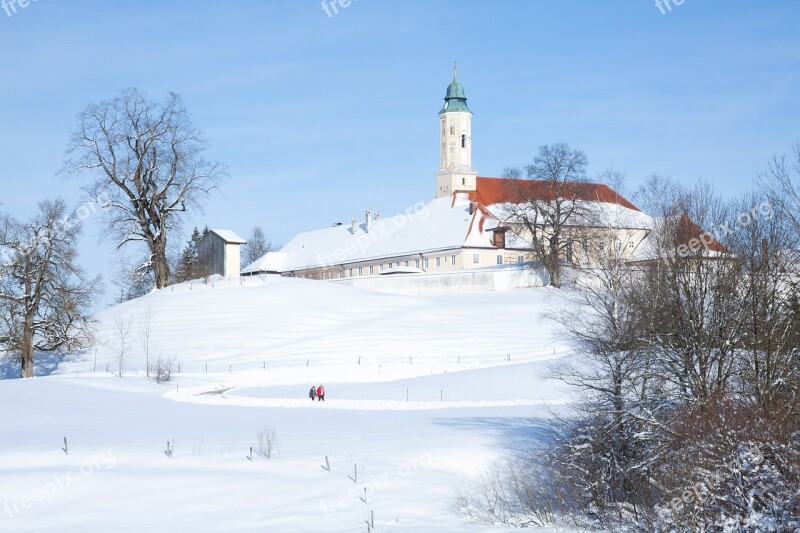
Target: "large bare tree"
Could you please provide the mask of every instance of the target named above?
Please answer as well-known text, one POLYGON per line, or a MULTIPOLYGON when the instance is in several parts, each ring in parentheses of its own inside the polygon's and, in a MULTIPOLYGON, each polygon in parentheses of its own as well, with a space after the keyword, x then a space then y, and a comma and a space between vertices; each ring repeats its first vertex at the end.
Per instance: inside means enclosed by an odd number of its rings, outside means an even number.
POLYGON ((523 171, 517 168, 507 168, 504 175, 513 178, 508 193, 511 201, 504 205, 508 222, 521 227, 530 239, 533 254, 547 269, 552 287, 561 287, 561 262, 576 236, 568 233, 568 227, 587 215, 585 207, 580 201, 585 189, 587 159, 583 151, 570 148, 567 144, 559 143, 552 146, 542 146, 533 162, 525 167, 524 174, 527 179, 522 179, 523 171))
POLYGON ((179 228, 181 215, 189 210, 201 210, 201 203, 225 176, 224 167, 218 163, 207 161, 201 156, 206 144, 202 133, 194 128, 180 97, 172 92, 163 104, 149 100, 145 93, 135 88, 126 90, 115 98, 90 105, 79 115, 78 125, 70 141, 64 171, 71 174, 85 170, 92 171, 98 178, 85 188, 91 199, 103 198, 109 235, 114 238, 118 249, 133 243, 144 243, 150 258, 136 270, 153 272, 156 288, 162 288, 170 283, 170 268, 167 256, 169 235, 179 228))
POLYGON ((99 278, 89 280, 77 264, 76 240, 81 228, 79 220, 71 220, 65 203, 61 200, 40 202, 38 215, 23 224, 9 217, 0 218, 0 350, 19 358, 22 378, 32 377, 34 373, 34 357, 37 352, 65 354, 88 346, 92 341, 88 318, 92 302, 99 294, 99 278))

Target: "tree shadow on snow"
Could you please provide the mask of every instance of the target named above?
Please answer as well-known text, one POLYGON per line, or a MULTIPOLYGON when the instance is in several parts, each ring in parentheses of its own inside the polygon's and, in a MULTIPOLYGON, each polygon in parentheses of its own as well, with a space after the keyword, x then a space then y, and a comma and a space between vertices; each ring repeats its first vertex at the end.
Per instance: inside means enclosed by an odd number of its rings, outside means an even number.
POLYGON ((523 453, 550 444, 555 434, 551 418, 492 417, 467 417, 465 418, 443 418, 435 419, 434 423, 444 426, 463 430, 472 433, 478 433, 483 436, 488 434, 492 436, 497 447, 509 453, 523 453))
MULTIPOLYGON (((48 376, 54 373, 63 362, 78 360, 79 354, 68 355, 56 353, 36 353, 34 361, 34 376, 39 377, 48 376)), ((21 376, 21 368, 19 358, 13 355, 8 356, 0 357, 0 379, 19 379, 21 376)))

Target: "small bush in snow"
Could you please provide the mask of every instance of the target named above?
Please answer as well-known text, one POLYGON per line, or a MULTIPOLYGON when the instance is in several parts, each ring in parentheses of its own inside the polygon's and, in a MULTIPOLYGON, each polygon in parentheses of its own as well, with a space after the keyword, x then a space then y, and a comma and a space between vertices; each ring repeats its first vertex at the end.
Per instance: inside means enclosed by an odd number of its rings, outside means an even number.
POLYGON ((171 381, 172 375, 175 368, 174 356, 167 357, 169 358, 160 357, 151 365, 150 372, 156 383, 163 383, 171 381))
POLYGON ((277 458, 279 455, 279 441, 276 430, 268 427, 265 427, 256 432, 256 444, 254 451, 259 457, 267 459, 277 458))
POLYGON ((557 524, 556 513, 559 507, 556 495, 561 488, 543 483, 542 475, 530 471, 531 463, 519 459, 504 466, 496 466, 485 472, 471 485, 458 492, 454 506, 457 512, 473 522, 486 525, 502 525, 521 528, 533 526, 540 527, 557 524))

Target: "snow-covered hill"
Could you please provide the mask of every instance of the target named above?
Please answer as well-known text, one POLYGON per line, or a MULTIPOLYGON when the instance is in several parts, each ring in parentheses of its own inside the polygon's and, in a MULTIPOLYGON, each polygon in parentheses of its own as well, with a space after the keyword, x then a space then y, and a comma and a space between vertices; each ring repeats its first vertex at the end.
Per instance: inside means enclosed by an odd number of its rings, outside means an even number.
MULTIPOLYGON (((337 284, 299 279, 272 277, 264 278, 252 277, 236 281, 217 279, 208 284, 201 282, 184 283, 114 307, 99 313, 97 365, 104 370, 106 362, 114 370, 119 346, 118 319, 130 324, 128 370, 144 370, 139 330, 149 310, 152 317, 151 351, 175 356, 186 372, 205 372, 206 362, 210 371, 228 371, 230 365, 239 370, 278 366, 356 363, 361 356, 363 363, 391 364, 398 362, 449 364, 461 357, 462 365, 501 363, 511 356, 512 362, 541 360, 566 353, 566 346, 560 342, 554 343, 554 325, 542 315, 561 302, 556 290, 544 289, 497 292, 456 293, 414 297, 383 294, 337 284)), ((81 364, 64 366, 61 371, 87 371, 93 368, 93 360, 86 359, 81 364)))
POLYGON ((456 491, 492 462, 541 438, 541 420, 569 399, 563 387, 545 377, 552 360, 569 354, 571 347, 545 313, 564 303, 558 291, 549 288, 404 297, 376 293, 330 283, 286 278, 254 278, 241 282, 186 283, 98 313, 97 349, 65 362, 44 378, 0 381, 0 402, 12 407, 0 433, 0 531, 209 531, 365 531, 373 513, 376 531, 495 531, 463 520, 451 507, 456 491), (151 358, 173 356, 182 367, 172 383, 158 385, 144 377, 145 360, 141 337, 149 309, 151 358), (247 458, 265 427, 275 430, 281 448, 278 458, 247 458), (122 325, 126 330, 124 379, 116 378, 122 325), (325 384, 326 402, 310 402, 306 393, 313 384, 325 384), (163 451, 175 439, 172 459, 163 451), (60 449, 67 436, 69 455, 60 449), (332 470, 322 468, 328 455, 332 470))

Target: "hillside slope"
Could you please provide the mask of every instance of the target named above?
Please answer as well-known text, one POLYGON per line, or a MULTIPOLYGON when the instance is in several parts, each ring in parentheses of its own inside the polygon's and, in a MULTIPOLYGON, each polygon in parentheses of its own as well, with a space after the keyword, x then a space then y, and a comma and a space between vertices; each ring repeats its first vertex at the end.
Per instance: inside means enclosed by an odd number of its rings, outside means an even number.
POLYGON ((500 532, 506 528, 470 523, 454 509, 455 496, 494 462, 530 448, 548 435, 546 419, 570 399, 563 384, 546 378, 553 359, 571 351, 557 326, 543 316, 564 303, 561 293, 550 288, 401 297, 316 281, 270 278, 243 282, 185 283, 106 310, 97 315, 97 348, 61 364, 51 375, 27 380, 0 380, 0 403, 13 406, 13 414, 0 430, 0 531, 262 531, 294 533, 364 531, 374 515, 375 532, 500 532), (149 307, 152 318, 152 354, 174 355, 182 368, 171 383, 157 384, 145 377, 140 327, 149 307), (120 339, 116 325, 127 326, 124 378, 115 377, 120 339), (268 459, 257 455, 264 432, 274 431, 278 452, 268 459), (325 402, 309 401, 307 390, 322 383, 327 391, 325 402), (67 437, 69 454, 61 449, 67 437))
MULTIPOLYGON (((456 293, 414 297, 383 294, 332 283, 286 278, 244 278, 242 282, 216 279, 212 284, 190 281, 105 310, 97 315, 97 369, 116 369, 120 339, 117 323, 131 327, 126 343, 126 369, 145 371, 140 331, 149 308, 152 318, 151 353, 173 355, 186 372, 212 372, 255 369, 267 366, 350 363, 358 361, 388 365, 406 362, 448 364, 461 360, 463 365, 501 363, 509 357, 514 362, 543 360, 568 353, 569 347, 557 337, 560 330, 543 315, 562 303, 559 293, 548 288, 499 292, 456 293)), ((94 352, 75 363, 64 365, 61 372, 88 371, 94 368, 94 352)))

